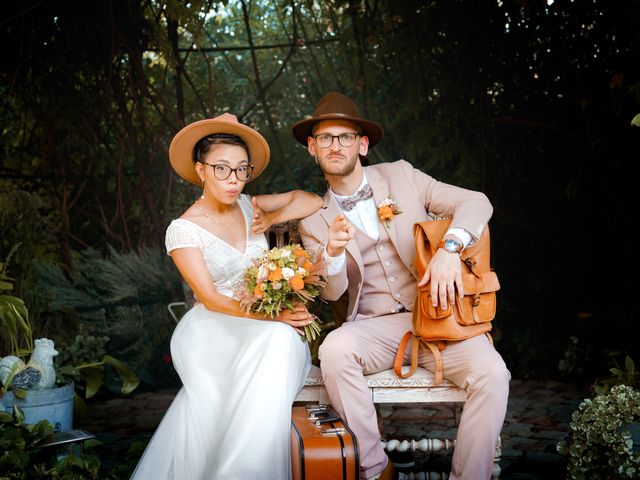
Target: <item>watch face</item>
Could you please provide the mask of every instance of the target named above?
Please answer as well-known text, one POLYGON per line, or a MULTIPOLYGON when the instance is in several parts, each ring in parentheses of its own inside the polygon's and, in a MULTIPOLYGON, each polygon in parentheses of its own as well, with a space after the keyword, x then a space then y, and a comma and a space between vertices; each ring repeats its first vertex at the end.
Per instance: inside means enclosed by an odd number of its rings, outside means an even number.
POLYGON ((449 252, 453 253, 457 253, 458 252, 460 248, 460 244, 453 240, 449 239, 444 242, 444 248, 449 252))

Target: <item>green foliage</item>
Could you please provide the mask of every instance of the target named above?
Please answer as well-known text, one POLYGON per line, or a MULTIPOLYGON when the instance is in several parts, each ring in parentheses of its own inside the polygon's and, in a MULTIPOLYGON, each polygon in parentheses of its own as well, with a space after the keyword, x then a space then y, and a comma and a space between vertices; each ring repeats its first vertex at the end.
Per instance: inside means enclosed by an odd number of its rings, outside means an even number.
POLYGON ((59 354, 56 360, 63 365, 79 365, 85 363, 90 363, 96 359, 102 357, 107 353, 106 349, 106 345, 110 339, 108 336, 98 336, 77 334, 72 344, 64 348, 59 349, 59 354))
POLYGON ((638 114, 636 114, 632 120, 631 123, 632 126, 639 126, 640 128, 640 113, 638 114))
POLYGON ((569 456, 568 472, 570 478, 578 480, 607 480, 613 478, 637 478, 640 471, 640 450, 634 451, 634 442, 629 425, 640 421, 640 391, 625 385, 616 385, 607 393, 599 395, 592 399, 586 399, 579 406, 577 411, 573 413, 570 425, 571 432, 569 440, 558 443, 558 452, 569 456))
MULTIPOLYGON (((72 455, 65 455, 58 459, 51 461, 51 450, 42 449, 40 445, 54 431, 52 426, 48 421, 43 420, 34 425, 24 425, 24 416, 18 407, 14 407, 12 414, 0 411, 0 479, 23 480, 47 479, 54 480, 94 480, 100 478, 105 478, 105 474, 99 476, 100 466, 100 461, 98 457, 90 453, 84 453, 80 456, 72 455)), ((85 442, 85 451, 97 443, 85 442)), ((106 474, 110 479, 115 477, 106 474)))
POLYGON ((72 378, 78 386, 80 379, 84 384, 84 398, 88 399, 95 395, 103 384, 105 375, 105 370, 109 367, 113 370, 120 380, 121 384, 119 390, 123 394, 129 394, 139 386, 139 379, 133 370, 125 363, 108 355, 104 355, 101 360, 97 360, 90 363, 75 365, 64 365, 57 368, 59 382, 64 382, 66 378, 72 378))
POLYGON ((597 394, 607 394, 615 385, 625 385, 640 391, 640 373, 636 370, 634 362, 631 357, 627 355, 624 362, 624 367, 622 367, 614 359, 615 367, 609 369, 611 376, 595 380, 594 389, 597 394))
MULTIPOLYGON (((85 250, 74 257, 74 268, 70 270, 50 263, 36 264, 42 297, 47 302, 43 314, 63 314, 78 323, 78 333, 73 340, 68 339, 60 344, 63 358, 74 357, 87 360, 89 365, 100 357, 87 358, 87 350, 106 351, 126 363, 145 382, 153 384, 156 370, 165 367, 159 352, 168 342, 174 325, 168 315, 166 307, 175 295, 174 289, 179 287, 179 277, 168 256, 158 249, 146 248, 139 252, 119 253, 111 248, 109 257, 105 258, 94 250, 85 250)), ((80 374, 93 380, 97 373, 92 367, 74 363, 80 374)), ((114 385, 111 378, 107 373, 106 382, 110 387, 116 386, 116 391, 120 391, 120 385, 114 385)), ((111 362, 109 367, 118 368, 117 364, 111 362)))
POLYGON ((33 274, 31 267, 34 260, 39 259, 50 259, 56 257, 59 250, 51 225, 56 223, 56 214, 45 208, 46 203, 38 194, 18 189, 5 180, 0 179, 0 258, 7 258, 6 263, 11 263, 11 269, 16 296, 22 298, 27 304, 32 305, 33 274))
POLYGON ((9 253, 5 262, 0 262, 0 335, 8 339, 9 343, 9 353, 15 355, 22 356, 33 349, 32 327, 29 318, 29 313, 24 301, 20 298, 13 295, 2 294, 2 292, 11 292, 14 288, 14 279, 8 276, 8 268, 11 258, 21 244, 16 244, 9 253))
MULTIPOLYGON (((58 383, 62 384, 70 378, 74 380, 76 388, 84 389, 84 398, 93 397, 103 384, 105 367, 109 372, 114 371, 113 377, 117 377, 119 391, 124 394, 129 394, 139 385, 139 379, 127 364, 111 356, 105 354, 93 344, 91 353, 86 349, 78 349, 76 344, 75 351, 81 353, 85 362, 67 364, 64 360, 80 360, 76 354, 65 355, 57 370, 58 383)), ((0 295, 0 332, 9 338, 13 353, 23 357, 30 354, 33 350, 33 334, 29 320, 28 311, 22 299, 8 295, 0 295), (18 340, 21 334, 27 347, 20 350, 18 340)), ((0 291, 13 289, 12 279, 7 275, 6 269, 12 254, 16 250, 12 250, 6 262, 0 262, 0 291)), ((17 364, 6 380, 6 384, 1 388, 9 387, 16 372, 17 364)), ((20 389, 14 389, 14 394, 19 398, 24 398, 27 393, 20 389)), ((76 343, 82 343, 83 336, 76 336, 76 343)), ((90 343, 94 343, 94 337, 89 337, 90 343)), ((104 337, 97 341, 105 343, 104 337)))
POLYGON ((46 469, 44 463, 32 464, 32 454, 37 453, 37 446, 54 430, 49 421, 43 420, 33 426, 24 424, 24 415, 18 407, 14 407, 12 414, 0 411, 0 466, 1 478, 25 480, 42 477, 36 477, 35 473, 46 469))

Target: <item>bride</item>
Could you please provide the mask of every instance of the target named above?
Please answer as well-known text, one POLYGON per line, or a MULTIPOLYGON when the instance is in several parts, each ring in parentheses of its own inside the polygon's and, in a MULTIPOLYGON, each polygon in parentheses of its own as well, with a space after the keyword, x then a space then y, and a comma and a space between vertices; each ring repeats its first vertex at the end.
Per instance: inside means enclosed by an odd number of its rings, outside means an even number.
POLYGON ((310 355, 307 344, 301 341, 302 328, 313 320, 302 304, 294 311, 286 310, 273 320, 263 316, 245 313, 231 294, 244 271, 268 246, 263 231, 272 224, 307 216, 320 208, 322 202, 319 196, 298 190, 280 194, 249 197, 241 193, 245 184, 262 174, 269 161, 269 148, 264 138, 256 131, 238 122, 234 115, 226 113, 215 118, 198 121, 183 128, 173 139, 169 153, 172 167, 183 179, 202 187, 204 193, 177 219, 172 221, 166 232, 166 247, 180 273, 194 292, 198 303, 181 318, 170 341, 172 358, 183 385, 153 436, 132 476, 136 480, 290 479, 289 439, 291 406, 309 371, 310 355))

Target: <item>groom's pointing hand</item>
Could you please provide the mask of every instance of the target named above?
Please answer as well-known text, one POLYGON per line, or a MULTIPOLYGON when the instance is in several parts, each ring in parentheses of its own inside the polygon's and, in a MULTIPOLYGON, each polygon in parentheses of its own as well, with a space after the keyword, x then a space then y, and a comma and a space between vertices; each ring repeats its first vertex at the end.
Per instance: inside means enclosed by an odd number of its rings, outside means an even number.
POLYGON ((354 228, 346 219, 344 215, 340 214, 332 222, 329 227, 329 235, 326 249, 327 253, 330 257, 335 257, 343 253, 349 241, 353 238, 355 233, 354 228))

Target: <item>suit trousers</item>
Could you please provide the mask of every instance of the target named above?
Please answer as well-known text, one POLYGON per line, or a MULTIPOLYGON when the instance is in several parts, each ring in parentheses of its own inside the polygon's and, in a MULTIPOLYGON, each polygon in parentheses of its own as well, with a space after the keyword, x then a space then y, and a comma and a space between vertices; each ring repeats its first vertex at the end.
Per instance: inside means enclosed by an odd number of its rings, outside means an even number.
MULTIPOLYGON (((347 422, 356 435, 359 445, 362 475, 366 479, 380 473, 386 466, 388 458, 382 446, 376 412, 364 375, 374 373, 391 368, 402 335, 412 328, 411 311, 383 316, 360 319, 345 323, 328 335, 320 347, 319 356, 324 383, 333 406, 347 422)), ((508 398, 510 374, 502 358, 484 334, 470 339, 448 343, 442 354, 444 376, 467 391, 467 397, 459 423, 452 463, 450 479, 465 480, 490 479, 492 471, 495 446, 504 421, 508 398)), ((419 357, 419 366, 435 371, 435 362, 431 352, 422 350, 419 357)), ((409 364, 410 356, 408 352, 405 357, 405 364, 409 364)))

